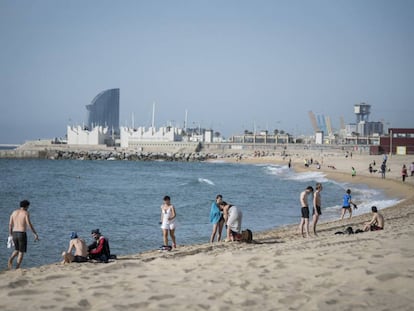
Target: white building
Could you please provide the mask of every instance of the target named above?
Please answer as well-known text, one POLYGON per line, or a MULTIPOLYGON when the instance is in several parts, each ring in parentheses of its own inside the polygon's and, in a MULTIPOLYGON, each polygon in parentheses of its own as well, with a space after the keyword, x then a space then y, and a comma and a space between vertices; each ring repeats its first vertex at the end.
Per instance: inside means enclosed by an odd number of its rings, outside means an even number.
POLYGON ((86 129, 81 126, 67 126, 67 145, 101 145, 105 144, 111 138, 108 127, 97 126, 90 130, 86 129))
POLYGON ((133 128, 125 127, 120 127, 120 143, 122 148, 127 148, 140 143, 149 142, 175 142, 182 141, 182 129, 174 127, 166 126, 168 127, 160 127, 158 130, 154 127, 150 127, 147 129, 144 127, 133 128))

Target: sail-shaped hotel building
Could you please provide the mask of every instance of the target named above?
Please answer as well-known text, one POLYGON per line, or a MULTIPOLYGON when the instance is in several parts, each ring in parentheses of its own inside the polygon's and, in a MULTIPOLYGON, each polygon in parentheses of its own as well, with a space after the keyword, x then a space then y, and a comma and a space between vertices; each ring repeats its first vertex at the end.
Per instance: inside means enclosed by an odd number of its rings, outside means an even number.
POLYGON ((101 92, 92 100, 91 104, 86 105, 88 112, 88 125, 89 129, 93 129, 93 128, 98 126, 107 127, 111 133, 119 134, 119 130, 120 90, 118 87, 113 89, 109 89, 101 92))

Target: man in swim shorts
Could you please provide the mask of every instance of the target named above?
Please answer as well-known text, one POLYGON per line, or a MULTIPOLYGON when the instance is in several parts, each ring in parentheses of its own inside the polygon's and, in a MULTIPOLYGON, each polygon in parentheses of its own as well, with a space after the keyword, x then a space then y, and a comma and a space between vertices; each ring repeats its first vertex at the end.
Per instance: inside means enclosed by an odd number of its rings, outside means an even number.
POLYGON ((301 210, 301 221, 299 226, 299 230, 302 236, 304 237, 309 237, 309 211, 308 198, 309 194, 313 193, 314 190, 312 186, 308 186, 305 190, 301 192, 300 196, 301 210), (305 228, 306 236, 304 235, 303 230, 305 226, 305 228))
POLYGON ((72 232, 71 237, 69 238, 71 238, 67 252, 63 252, 62 255, 63 259, 62 264, 74 262, 87 262, 88 260, 87 256, 88 254, 88 248, 84 240, 79 238, 76 232, 72 232), (72 254, 73 249, 74 250, 75 250, 74 254, 72 254))
POLYGON ((372 209, 373 217, 370 222, 368 222, 364 223, 364 231, 372 231, 383 230, 384 226, 384 218, 379 212, 378 214, 377 208, 376 206, 372 206, 371 211, 372 209))
POLYGON ((317 235, 316 230, 316 226, 320 215, 322 214, 321 211, 321 196, 320 192, 322 191, 322 185, 321 183, 317 183, 316 186, 316 190, 314 194, 313 201, 313 232, 316 237, 317 235))
POLYGON ((28 210, 30 203, 27 199, 20 202, 20 208, 16 210, 11 214, 9 222, 9 236, 13 236, 13 242, 15 246, 15 249, 10 257, 8 261, 8 269, 11 269, 13 265, 13 260, 17 257, 16 269, 20 268, 24 255, 27 250, 27 236, 26 232, 28 225, 35 237, 35 241, 40 240, 31 222, 30 217, 28 210))

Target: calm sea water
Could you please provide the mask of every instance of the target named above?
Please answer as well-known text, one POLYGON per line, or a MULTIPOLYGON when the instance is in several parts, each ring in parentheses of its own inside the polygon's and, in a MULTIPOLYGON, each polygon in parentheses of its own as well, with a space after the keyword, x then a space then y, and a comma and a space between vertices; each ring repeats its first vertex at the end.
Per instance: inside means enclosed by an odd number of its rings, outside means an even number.
MULTIPOLYGON (((305 187, 320 182, 324 183, 322 221, 338 217, 340 213, 342 196, 348 185, 327 180, 321 173, 313 172, 297 174, 283 166, 219 163, 143 162, 121 161, 94 161, 12 160, 0 159, 0 229, 0 271, 6 267, 11 250, 6 248, 9 215, 24 198, 31 202, 30 209, 31 218, 41 240, 35 243, 31 232, 29 232, 28 252, 23 262, 23 267, 32 267, 59 261, 61 252, 67 248, 71 231, 77 231, 88 243, 92 242, 90 235, 91 229, 98 228, 109 238, 112 253, 125 255, 158 248, 162 243, 161 229, 158 224, 163 195, 170 195, 177 212, 178 226, 176 232, 178 245, 208 242, 212 227, 209 223, 210 206, 218 193, 222 194, 225 200, 241 208, 243 212, 243 228, 249 228, 254 232, 275 228, 287 224, 298 223, 300 219, 299 194, 305 187)), ((394 204, 398 200, 386 198, 381 192, 359 185, 353 187, 353 198, 360 204, 357 213, 367 212, 373 203, 381 208, 394 204)))

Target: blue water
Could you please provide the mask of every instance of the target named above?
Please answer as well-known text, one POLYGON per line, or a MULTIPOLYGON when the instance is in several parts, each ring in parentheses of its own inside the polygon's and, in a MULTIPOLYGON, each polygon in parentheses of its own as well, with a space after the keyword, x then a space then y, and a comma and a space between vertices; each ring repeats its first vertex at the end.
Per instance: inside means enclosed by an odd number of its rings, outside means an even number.
MULTIPOLYGON (((339 217, 343 192, 349 185, 329 181, 321 173, 313 172, 297 174, 282 166, 274 165, 257 165, 222 163, 142 162, 123 161, 29 160, 12 160, 0 159, 0 233, 0 270, 5 268, 11 250, 6 248, 9 215, 24 198, 32 202, 29 209, 33 225, 41 238, 40 242, 33 242, 33 234, 29 232, 28 252, 23 261, 23 267, 32 267, 59 261, 61 252, 67 248, 71 231, 76 231, 90 244, 90 230, 96 228, 109 238, 112 253, 125 255, 158 248, 162 243, 161 230, 158 224, 163 195, 170 195, 177 212, 178 225, 176 232, 178 245, 208 242, 212 227, 209 223, 210 206, 217 194, 222 194, 225 200, 241 208, 243 212, 242 228, 250 228, 254 233, 288 224, 298 223, 300 219, 299 193, 309 185, 314 185, 316 181, 324 183, 322 221, 339 217)), ((397 199, 387 198, 380 192, 360 185, 353 188, 353 199, 360 204, 357 213, 367 212, 373 202, 380 208, 395 204, 397 199)))

